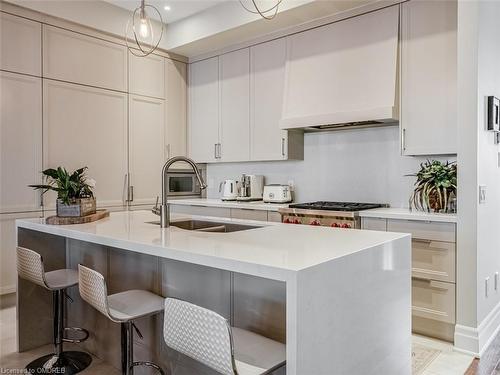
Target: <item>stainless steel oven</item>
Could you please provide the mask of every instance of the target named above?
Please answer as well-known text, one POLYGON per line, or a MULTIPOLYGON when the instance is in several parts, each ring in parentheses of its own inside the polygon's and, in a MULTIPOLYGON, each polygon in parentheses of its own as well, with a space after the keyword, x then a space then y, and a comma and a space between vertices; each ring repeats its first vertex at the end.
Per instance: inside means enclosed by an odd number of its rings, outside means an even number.
POLYGON ((201 189, 198 180, 194 171, 190 170, 179 169, 175 170, 169 170, 167 185, 168 187, 169 196, 201 196, 201 189))

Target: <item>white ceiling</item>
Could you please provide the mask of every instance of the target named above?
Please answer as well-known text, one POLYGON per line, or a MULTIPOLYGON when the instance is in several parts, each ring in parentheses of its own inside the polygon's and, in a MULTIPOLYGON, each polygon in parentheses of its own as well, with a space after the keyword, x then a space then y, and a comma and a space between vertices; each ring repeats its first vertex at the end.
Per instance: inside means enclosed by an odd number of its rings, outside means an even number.
MULTIPOLYGON (((154 5, 161 13, 164 23, 171 23, 190 16, 206 9, 227 1, 232 1, 230 0, 146 0, 146 4, 154 5), (165 10, 164 8, 167 4, 170 8, 170 10, 165 10)), ((104 0, 107 2, 125 9, 132 11, 139 6, 141 0, 104 0)), ((149 15, 159 20, 159 16, 158 18, 155 11, 149 13, 149 15)))

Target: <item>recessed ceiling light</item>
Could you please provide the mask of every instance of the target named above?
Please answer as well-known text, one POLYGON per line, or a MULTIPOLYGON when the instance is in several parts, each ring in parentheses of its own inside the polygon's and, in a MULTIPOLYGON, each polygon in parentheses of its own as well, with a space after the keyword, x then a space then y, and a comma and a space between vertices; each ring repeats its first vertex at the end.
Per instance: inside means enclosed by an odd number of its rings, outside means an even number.
POLYGON ((169 5, 165 5, 164 8, 164 10, 169 11, 171 10, 171 7, 169 5))

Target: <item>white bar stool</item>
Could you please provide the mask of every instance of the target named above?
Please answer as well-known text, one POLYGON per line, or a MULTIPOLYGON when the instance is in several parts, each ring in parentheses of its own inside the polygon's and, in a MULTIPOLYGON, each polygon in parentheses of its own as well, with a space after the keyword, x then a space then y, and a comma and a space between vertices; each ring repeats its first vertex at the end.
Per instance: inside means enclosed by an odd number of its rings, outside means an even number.
POLYGON ((286 364, 286 346, 280 343, 251 332, 235 327, 231 327, 226 319, 215 312, 184 301, 168 297, 165 301, 164 332, 164 338, 166 345, 210 367, 224 375, 258 375, 269 374, 286 364))
POLYGON ((91 364, 92 360, 91 356, 85 352, 75 351, 63 351, 63 342, 79 343, 87 339, 89 335, 87 330, 75 327, 64 327, 64 298, 71 298, 64 292, 68 288, 78 284, 78 271, 71 269, 61 269, 49 272, 45 272, 42 256, 33 250, 21 247, 17 247, 17 271, 20 278, 30 281, 52 292, 53 296, 53 301, 54 353, 48 354, 33 361, 26 366, 29 373, 38 374, 49 373, 70 375, 75 374, 85 369, 91 364), (80 331, 85 335, 80 339, 70 339, 64 337, 64 331, 80 331))
POLYGON ((163 310, 164 298, 145 290, 131 290, 113 294, 108 296, 106 283, 102 274, 85 266, 79 265, 79 289, 81 297, 105 316, 112 321, 121 324, 121 339, 122 371, 122 375, 132 375, 134 371, 134 366, 145 366, 155 368, 161 375, 165 375, 163 371, 157 364, 147 361, 133 361, 133 330, 134 328, 142 340, 142 336, 133 321, 139 318, 153 315, 159 313, 163 310))

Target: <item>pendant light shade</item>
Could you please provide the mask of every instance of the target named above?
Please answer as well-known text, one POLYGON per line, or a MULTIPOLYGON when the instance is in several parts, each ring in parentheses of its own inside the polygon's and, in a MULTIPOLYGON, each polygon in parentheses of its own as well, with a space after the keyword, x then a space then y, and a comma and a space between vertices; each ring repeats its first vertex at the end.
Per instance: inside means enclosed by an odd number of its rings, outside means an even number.
POLYGON ((244 9, 251 13, 260 15, 263 18, 267 20, 271 20, 277 15, 279 6, 283 0, 276 0, 273 6, 272 4, 267 7, 262 6, 257 3, 258 0, 238 0, 244 9))
POLYGON ((157 8, 149 4, 145 4, 145 0, 141 0, 140 6, 135 9, 130 20, 127 22, 126 29, 126 43, 129 50, 134 56, 144 57, 154 52, 157 48, 163 35, 164 29, 163 20, 161 14, 157 8), (156 13, 160 20, 161 30, 156 35, 151 18, 148 13, 149 12, 156 13))

